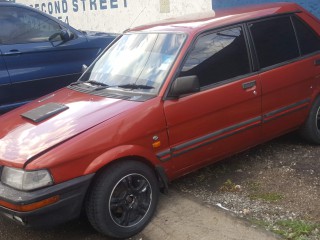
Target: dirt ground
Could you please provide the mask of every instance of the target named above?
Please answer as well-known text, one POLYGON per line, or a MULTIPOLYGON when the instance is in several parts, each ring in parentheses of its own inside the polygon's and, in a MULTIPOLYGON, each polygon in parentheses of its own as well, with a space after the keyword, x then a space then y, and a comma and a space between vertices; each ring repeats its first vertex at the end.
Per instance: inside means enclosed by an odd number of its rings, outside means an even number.
POLYGON ((188 175, 174 182, 172 186, 183 192, 191 194, 209 204, 217 205, 230 211, 239 216, 247 219, 252 223, 263 227, 280 235, 284 238, 293 240, 320 239, 320 146, 312 145, 301 139, 297 133, 291 133, 215 164, 188 175))

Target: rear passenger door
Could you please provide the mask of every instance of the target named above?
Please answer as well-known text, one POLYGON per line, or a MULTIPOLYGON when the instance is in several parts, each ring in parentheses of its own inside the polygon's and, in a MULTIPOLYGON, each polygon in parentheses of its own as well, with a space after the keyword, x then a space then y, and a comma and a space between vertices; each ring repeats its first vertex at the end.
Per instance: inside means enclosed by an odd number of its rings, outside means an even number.
POLYGON ((249 28, 253 41, 256 53, 257 60, 260 70, 260 76, 262 87, 262 98, 263 136, 264 140, 268 140, 291 130, 302 124, 307 114, 312 90, 311 87, 314 76, 314 62, 315 56, 306 57, 302 57, 303 48, 298 45, 297 34, 293 25, 296 21, 295 17, 287 15, 257 21, 249 23, 249 28))
POLYGON ((252 73, 250 64, 245 32, 242 26, 237 26, 204 34, 199 36, 183 64, 180 76, 187 76, 198 75, 201 91, 178 99, 166 100, 164 104, 164 110, 167 122, 171 148, 172 163, 178 175, 185 173, 205 163, 241 150, 249 146, 257 144, 260 137, 261 109, 261 87, 258 75, 252 73))

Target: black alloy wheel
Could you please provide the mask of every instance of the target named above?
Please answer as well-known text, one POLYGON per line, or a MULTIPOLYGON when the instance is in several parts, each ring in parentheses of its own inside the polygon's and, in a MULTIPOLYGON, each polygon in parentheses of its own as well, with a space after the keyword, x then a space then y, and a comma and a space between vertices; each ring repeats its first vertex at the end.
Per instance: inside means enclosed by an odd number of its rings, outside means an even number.
POLYGON ((98 231, 103 234, 113 238, 128 238, 142 231, 152 218, 156 208, 159 196, 159 188, 157 179, 154 171, 148 166, 141 162, 133 160, 120 160, 120 161, 112 163, 97 175, 90 189, 86 202, 86 212, 91 225, 98 231))
POLYGON ((152 200, 152 189, 150 184, 148 180, 143 176, 137 173, 133 173, 128 175, 124 177, 117 183, 112 192, 109 201, 109 208, 111 217, 114 222, 121 227, 131 227, 139 223, 146 215, 150 207, 152 200))

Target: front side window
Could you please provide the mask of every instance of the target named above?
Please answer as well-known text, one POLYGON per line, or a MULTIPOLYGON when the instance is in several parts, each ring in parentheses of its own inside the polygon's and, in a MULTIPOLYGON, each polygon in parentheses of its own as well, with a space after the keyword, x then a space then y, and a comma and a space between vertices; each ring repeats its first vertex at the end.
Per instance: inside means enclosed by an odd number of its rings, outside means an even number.
POLYGON ((201 87, 221 82, 222 81, 249 73, 250 69, 248 54, 242 27, 235 27, 230 29, 224 30, 199 37, 193 49, 187 58, 186 62, 185 62, 181 71, 180 76, 186 76, 197 75, 199 79, 201 87))
POLYGON ((49 37, 58 32, 62 29, 59 24, 44 16, 36 12, 29 10, 21 8, 15 7, 0 7, 0 24, 1 28, 0 35, 0 44, 16 44, 23 43, 38 42, 49 41, 49 37))
POLYGON ((162 85, 186 38, 186 34, 156 33, 139 33, 135 34, 125 34, 102 55, 97 61, 82 77, 80 81, 89 81, 102 84, 108 88, 122 89, 150 93, 157 93, 162 85))
POLYGON ((299 51, 298 46, 291 20, 289 16, 287 17, 282 17, 265 20, 249 24, 250 30, 252 35, 260 66, 262 68, 268 67, 277 64, 299 57, 299 51))

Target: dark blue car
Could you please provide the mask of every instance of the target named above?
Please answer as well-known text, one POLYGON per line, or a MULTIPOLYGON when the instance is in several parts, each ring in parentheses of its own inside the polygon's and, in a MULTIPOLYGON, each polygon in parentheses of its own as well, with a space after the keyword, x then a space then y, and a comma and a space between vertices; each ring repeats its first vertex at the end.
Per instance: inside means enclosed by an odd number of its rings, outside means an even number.
POLYGON ((25 103, 69 84, 77 80, 81 74, 81 69, 83 64, 89 65, 97 56, 116 36, 111 34, 103 33, 91 33, 79 31, 48 15, 35 9, 23 5, 0 1, 0 112, 7 111, 25 103))

